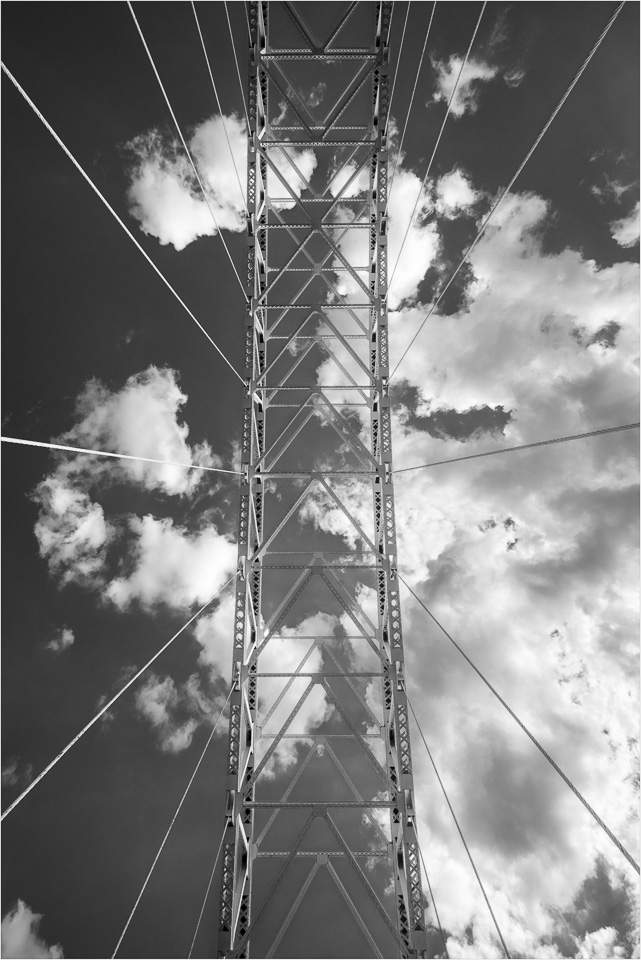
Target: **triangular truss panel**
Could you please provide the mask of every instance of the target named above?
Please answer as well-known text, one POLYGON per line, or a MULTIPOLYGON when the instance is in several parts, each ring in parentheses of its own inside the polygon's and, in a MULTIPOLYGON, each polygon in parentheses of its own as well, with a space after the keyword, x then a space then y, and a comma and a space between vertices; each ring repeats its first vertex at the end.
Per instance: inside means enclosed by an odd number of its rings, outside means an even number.
POLYGON ((233 663, 217 953, 219 957, 426 956, 425 921, 416 830, 397 565, 392 475, 387 310, 387 175, 388 35, 392 3, 376 2, 323 4, 250 2, 247 308, 238 567, 233 636, 233 663))

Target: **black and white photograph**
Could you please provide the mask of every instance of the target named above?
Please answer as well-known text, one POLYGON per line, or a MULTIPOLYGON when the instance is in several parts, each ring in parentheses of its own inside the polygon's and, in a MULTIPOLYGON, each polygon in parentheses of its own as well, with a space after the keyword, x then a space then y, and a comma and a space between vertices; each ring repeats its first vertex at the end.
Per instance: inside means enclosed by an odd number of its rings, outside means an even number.
POLYGON ((2 958, 494 958, 615 960, 640 957, 639 886, 639 2, 244 1, 5 2, 1 4, 2 132, 2 958))

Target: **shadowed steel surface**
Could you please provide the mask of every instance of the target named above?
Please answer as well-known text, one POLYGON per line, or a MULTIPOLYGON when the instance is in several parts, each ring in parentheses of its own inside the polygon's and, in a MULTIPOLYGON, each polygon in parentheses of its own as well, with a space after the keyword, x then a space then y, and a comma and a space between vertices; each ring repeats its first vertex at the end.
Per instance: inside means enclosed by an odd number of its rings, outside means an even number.
POLYGON ((335 22, 325 37, 316 35, 312 5, 254 2, 249 4, 247 321, 246 326, 237 584, 233 613, 233 656, 227 768, 226 830, 223 838, 217 956, 426 956, 425 901, 421 886, 396 553, 390 413, 387 309, 388 39, 392 3, 336 3, 335 22))

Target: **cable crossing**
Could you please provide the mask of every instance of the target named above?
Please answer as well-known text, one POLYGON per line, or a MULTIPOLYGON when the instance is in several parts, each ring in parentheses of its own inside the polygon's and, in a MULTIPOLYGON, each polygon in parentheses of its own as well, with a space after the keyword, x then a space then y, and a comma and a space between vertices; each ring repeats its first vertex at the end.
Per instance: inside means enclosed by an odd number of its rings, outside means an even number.
POLYGON ((540 441, 509 447, 500 448, 475 454, 467 455, 393 470, 392 474, 399 474, 430 467, 475 459, 544 446, 597 436, 626 430, 637 429, 641 426, 640 422, 625 424, 572 435, 540 441))
POLYGON ((235 172, 241 196, 243 200, 245 217, 247 214, 247 203, 245 193, 240 178, 230 139, 228 133, 224 115, 217 89, 212 70, 210 61, 205 44, 198 17, 194 0, 190 0, 198 32, 212 85, 222 124, 235 172))
MULTIPOLYGON (((416 72, 413 88, 405 118, 403 129, 392 172, 389 185, 387 206, 389 206, 396 174, 401 161, 402 149, 409 119, 425 54, 432 23, 436 6, 437 0, 434 0, 426 34, 419 62, 418 68, 416 72)), ((408 6, 408 15, 409 13, 409 4, 408 6)))
POLYGON ((244 381, 242 377, 220 348, 172 286, 120 217, 88 175, 19 83, 3 62, 0 60, 0 67, 67 156, 85 180, 122 228, 159 277, 181 305, 235 375, 244 387, 244 381))
POLYGON ((616 19, 624 5, 626 0, 622 0, 616 9, 572 81, 510 181, 507 188, 499 195, 482 224, 477 234, 437 299, 431 307, 390 375, 390 381, 394 376, 426 323, 440 303, 452 283, 480 240, 498 207, 510 192, 514 184, 566 101, 594 56, 616 19))
POLYGON ((391 110, 400 63, 407 25, 411 3, 411 0, 408 0, 406 14, 402 31, 401 40, 395 69, 390 92, 388 111, 388 120, 387 125, 389 128, 389 122, 391 115, 391 110))
POLYGON ((490 902, 471 853, 461 828, 450 801, 446 790, 441 778, 411 702, 408 696, 407 702, 426 750, 431 764, 440 786, 475 875, 489 911, 501 943, 504 954, 507 960, 511 960, 510 955, 490 902))
POLYGON ((182 807, 207 751, 215 734, 216 730, 231 697, 233 687, 231 687, 208 738, 190 779, 180 800, 172 819, 160 845, 129 916, 125 924, 112 956, 113 960, 116 956, 142 897, 182 807))
POLYGON ((84 735, 120 698, 145 672, 160 656, 210 605, 237 577, 237 573, 235 573, 159 650, 148 660, 146 664, 131 677, 125 684, 72 739, 5 810, 0 817, 0 822, 19 805, 22 801, 84 735))
POLYGON ((422 194, 428 179, 429 173, 454 101, 460 81, 466 66, 487 4, 485 0, 483 4, 466 53, 455 82, 439 132, 420 188, 406 229, 396 261, 393 268, 389 283, 391 287, 401 256, 406 241, 422 194))
MULTIPOLYGON (((249 117, 243 84, 240 72, 239 64, 228 7, 226 0, 224 4, 229 33, 239 84, 242 104, 245 115, 248 136, 250 136, 250 124, 249 117)), ((250 42, 251 40, 251 29, 250 31, 250 42)))
POLYGON ((191 960, 195 944, 198 934, 213 881, 220 856, 226 831, 228 827, 228 821, 225 819, 220 841, 206 890, 203 900, 200 912, 188 954, 188 960, 191 960))
POLYGON ((399 572, 399 578, 412 595, 436 625, 462 656, 505 709, 521 728, 535 746, 579 800, 595 821, 628 861, 639 875, 640 867, 627 850, 595 811, 577 788, 525 725, 465 652, 436 618, 399 572))
POLYGON ((432 906, 433 907, 444 949, 445 957, 449 960, 449 954, 447 948, 447 941, 444 934, 431 885, 424 858, 421 846, 419 845, 419 852, 421 861, 425 875, 432 906))
POLYGON ((236 476, 241 476, 241 472, 227 469, 197 464, 190 464, 132 455, 116 453, 66 445, 0 436, 0 441, 3 442, 24 445, 72 453, 87 454, 104 457, 130 460, 197 470, 220 473, 236 476))
POLYGON ((245 300, 247 302, 247 295, 220 228, 201 178, 185 139, 156 66, 154 60, 132 6, 131 0, 126 1, 155 75, 183 146, 190 163, 218 235, 222 243, 245 300))

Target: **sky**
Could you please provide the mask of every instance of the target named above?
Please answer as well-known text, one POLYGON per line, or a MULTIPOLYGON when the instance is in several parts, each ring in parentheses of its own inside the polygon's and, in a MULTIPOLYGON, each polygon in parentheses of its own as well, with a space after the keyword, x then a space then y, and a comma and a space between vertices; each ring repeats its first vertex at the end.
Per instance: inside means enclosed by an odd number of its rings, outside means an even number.
MULTIPOLYGON (((392 377, 395 469, 634 422, 638 419, 638 5, 627 4, 472 254, 392 377)), ((630 431, 396 475, 399 572, 569 776, 638 861, 638 435, 630 431)), ((225 582, 235 569, 238 496, 234 477, 165 466, 64 455, 4 443, 3 766, 3 809, 146 660, 225 582)), ((243 388, 4 76, 3 435, 231 469, 237 468, 243 388)), ((226 695, 231 651, 231 601, 227 598, 200 619, 32 791, 4 822, 3 956, 110 957, 144 878, 226 695)), ((391 367, 395 367, 428 311, 614 11, 614 3, 487 4, 422 195, 418 193, 482 4, 437 3, 421 71, 418 67, 432 4, 413 2, 398 63, 407 3, 395 3, 391 39, 393 147, 398 150, 414 82, 418 78, 388 205, 390 260, 394 265, 417 197, 419 210, 402 250, 389 295, 391 367)), ((402 596, 409 694, 513 957, 638 957, 637 875, 406 589, 402 596)), ((242 365, 244 303, 225 251, 193 186, 166 107, 126 3, 37 5, 5 3, 3 61, 234 366, 242 365)), ((224 806, 225 723, 208 753, 122 946, 121 957, 187 956, 218 843, 224 806)), ((239 272, 246 256, 242 200, 190 3, 146 3, 134 6, 239 272)), ((417 732, 412 728, 419 835, 451 957, 500 957, 493 926, 417 732)), ((243 105, 222 3, 197 6, 240 179, 244 178, 243 105)), ((315 493, 299 513, 299 528, 352 548, 355 535, 332 505, 315 493)), ((290 635, 345 628, 311 595, 290 635)), ((218 921, 215 893, 204 916, 193 956, 211 956, 218 921)), ((243 74, 247 59, 244 3, 228 5, 243 74)), ((290 741, 272 770, 276 790, 302 749, 290 741)), ((303 720, 309 732, 327 720, 327 704, 310 697, 303 720)), ((309 373, 320 385, 334 382, 330 360, 310 354, 309 373)), ((341 492, 366 524, 367 501, 347 485, 341 492)), ((341 3, 309 13, 328 29, 341 3)), ((302 93, 312 109, 327 92, 312 81, 302 93)), ((299 169, 312 177, 319 158, 301 149, 299 169)), ((364 577, 357 588, 365 610, 372 599, 364 577)), ((279 663, 294 644, 273 650, 279 663)), ((341 292, 356 296, 343 274, 341 292)))

